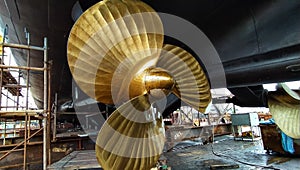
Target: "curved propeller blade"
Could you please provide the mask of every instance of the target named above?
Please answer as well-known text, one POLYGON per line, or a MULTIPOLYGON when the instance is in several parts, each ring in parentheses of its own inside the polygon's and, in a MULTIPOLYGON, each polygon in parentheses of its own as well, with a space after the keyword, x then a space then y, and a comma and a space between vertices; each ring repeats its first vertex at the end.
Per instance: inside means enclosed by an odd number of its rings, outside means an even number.
POLYGON ((275 122, 282 131, 289 136, 296 139, 300 139, 300 95, 295 92, 288 87, 288 86, 283 83, 282 82, 277 90, 278 91, 270 92, 268 94, 268 103, 270 111, 275 121, 275 122))
POLYGON ((164 142, 164 128, 162 118, 155 108, 153 108, 149 102, 148 95, 141 95, 127 102, 118 108, 108 119, 102 127, 97 138, 96 153, 97 159, 102 168, 111 170, 128 169, 150 169, 154 166, 163 150, 164 142))
POLYGON ((156 66, 164 69, 168 71, 174 79, 176 83, 175 90, 174 88, 173 93, 186 103, 190 105, 200 112, 204 112, 211 100, 211 96, 210 87, 208 80, 203 70, 195 58, 189 53, 183 49, 179 47, 172 45, 166 44, 168 45, 164 45, 162 50, 161 55, 156 66))
POLYGON ((76 82, 83 91, 91 97, 100 102, 107 104, 112 104, 121 103, 129 100, 129 98, 123 95, 123 90, 127 88, 132 77, 139 71, 151 66, 154 66, 158 59, 160 50, 163 44, 163 27, 160 18, 151 7, 141 1, 133 0, 126 1, 118 0, 105 0, 96 4, 83 13, 74 25, 69 36, 67 53, 69 66, 72 74, 76 82))

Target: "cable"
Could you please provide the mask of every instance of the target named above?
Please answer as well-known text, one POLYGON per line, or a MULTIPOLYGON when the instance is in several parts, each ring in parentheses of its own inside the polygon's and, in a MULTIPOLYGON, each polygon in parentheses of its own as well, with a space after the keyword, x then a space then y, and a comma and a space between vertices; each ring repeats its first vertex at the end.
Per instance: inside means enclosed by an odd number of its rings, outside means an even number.
POLYGON ((280 169, 272 167, 273 166, 268 166, 258 165, 242 161, 239 160, 230 156, 218 153, 217 154, 214 150, 213 144, 214 146, 214 126, 213 124, 212 135, 212 142, 211 146, 212 152, 215 156, 228 158, 240 163, 246 165, 258 167, 269 169, 277 170, 281 170, 280 169))

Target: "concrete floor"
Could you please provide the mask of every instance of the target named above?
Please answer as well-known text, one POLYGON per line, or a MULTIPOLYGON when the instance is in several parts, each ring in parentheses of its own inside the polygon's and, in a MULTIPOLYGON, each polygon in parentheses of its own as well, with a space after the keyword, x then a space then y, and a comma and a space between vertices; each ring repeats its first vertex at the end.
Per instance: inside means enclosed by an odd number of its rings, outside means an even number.
POLYGON ((279 155, 275 153, 269 155, 265 153, 261 139, 254 141, 235 141, 232 137, 228 136, 221 136, 214 139, 214 144, 208 144, 204 145, 200 142, 185 141, 176 146, 170 151, 163 154, 167 159, 167 165, 171 167, 174 170, 192 170, 219 169, 231 169, 254 170, 276 169, 285 170, 296 170, 300 169, 300 157, 293 156, 279 155), (224 167, 217 167, 221 165, 224 167))

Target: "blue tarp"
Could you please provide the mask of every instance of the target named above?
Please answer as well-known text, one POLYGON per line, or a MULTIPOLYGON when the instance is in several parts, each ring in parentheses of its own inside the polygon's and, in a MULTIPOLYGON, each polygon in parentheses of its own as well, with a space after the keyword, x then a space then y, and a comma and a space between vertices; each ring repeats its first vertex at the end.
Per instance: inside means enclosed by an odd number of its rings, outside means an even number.
POLYGON ((269 124, 275 124, 275 122, 273 118, 269 119, 265 121, 260 121, 260 124, 268 125, 269 124))
POLYGON ((290 137, 281 131, 281 140, 282 146, 285 151, 290 153, 293 154, 295 152, 293 144, 293 138, 290 137))

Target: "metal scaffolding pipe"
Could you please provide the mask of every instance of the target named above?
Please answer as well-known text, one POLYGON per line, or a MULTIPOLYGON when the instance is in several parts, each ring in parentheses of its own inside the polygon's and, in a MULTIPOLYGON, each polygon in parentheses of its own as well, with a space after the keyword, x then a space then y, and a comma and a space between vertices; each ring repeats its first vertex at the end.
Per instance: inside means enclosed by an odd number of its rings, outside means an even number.
POLYGON ((17 44, 9 43, 5 43, 5 42, 1 44, 0 45, 2 45, 4 47, 17 48, 22 49, 33 50, 44 51, 44 48, 42 47, 32 46, 17 44))
POLYGON ((47 82, 48 78, 47 74, 48 60, 48 54, 47 52, 48 48, 47 39, 45 36, 44 41, 44 49, 43 47, 44 55, 44 102, 43 106, 45 111, 45 114, 43 120, 44 125, 43 134, 43 170, 46 170, 47 168, 47 122, 48 112, 47 103, 48 105, 47 98, 47 89, 48 85, 47 82))
MULTIPOLYGON (((0 75, 0 106, 2 106, 2 97, 1 93, 2 94, 3 78, 3 72, 4 68, 1 67, 0 70, 1 70, 0 75)), ((1 48, 2 52, 0 65, 3 65, 4 53, 4 46, 2 46, 0 45, 2 49, 1 48)), ((2 44, 6 43, 5 42, 6 35, 7 29, 7 24, 4 30, 4 32, 2 44)))
POLYGON ((7 120, 5 119, 4 132, 3 145, 6 145, 6 132, 7 120))
POLYGON ((27 114, 31 113, 35 113, 33 114, 44 112, 46 112, 46 110, 19 110, 17 111, 0 111, 0 117, 1 115, 1 114, 10 113, 17 113, 15 114, 20 113, 24 113, 22 114, 29 113, 27 114))
POLYGON ((47 118, 48 123, 47 126, 47 140, 48 138, 47 142, 48 160, 48 165, 52 164, 51 163, 51 94, 50 96, 51 92, 51 88, 50 84, 51 80, 51 64, 49 63, 47 63, 47 67, 48 67, 47 71, 48 71, 47 75, 48 75, 47 83, 48 87, 47 85, 48 93, 47 98, 48 96, 47 102, 48 100, 47 109, 48 113, 47 118))
MULTIPOLYGON (((27 136, 30 136, 30 120, 27 112, 26 111, 25 120, 25 124, 24 141, 24 154, 23 169, 25 170, 27 169, 26 164, 27 166, 27 136), (28 121, 29 123, 29 130, 28 127, 28 121)), ((30 74, 29 76, 30 73, 29 70, 27 70, 26 85, 26 91, 25 106, 26 110, 28 110, 29 88, 30 79, 29 81, 30 74)), ((25 27, 25 33, 27 41, 27 45, 29 48, 30 44, 30 36, 29 31, 28 33, 25 27)), ((27 62, 26 66, 29 67, 30 67, 30 50, 27 50, 27 62)))
MULTIPOLYGON (((22 85, 12 84, 5 84, 7 85, 3 85, 2 87, 7 88, 23 88, 28 87, 26 85, 22 85)), ((29 87, 31 87, 30 85, 29 87)))
POLYGON ((2 69, 6 69, 11 68, 15 69, 28 70, 40 71, 44 71, 44 68, 33 67, 21 66, 9 66, 1 64, 0 67, 2 69))
POLYGON ((27 168, 26 169, 27 159, 27 134, 28 136, 27 132, 28 128, 27 130, 28 126, 28 113, 26 113, 25 118, 25 124, 24 129, 25 127, 24 136, 24 144, 23 159, 23 169, 26 170, 27 168))
POLYGON ((53 141, 56 141, 56 132, 57 134, 56 130, 57 132, 57 126, 56 128, 57 124, 57 119, 56 121, 57 117, 57 113, 58 101, 58 95, 59 94, 55 93, 54 107, 53 116, 53 141))
MULTIPOLYGON (((17 101, 16 106, 16 110, 19 110, 19 107, 20 103, 19 105, 20 98, 20 94, 22 97, 22 95, 18 89, 17 94, 17 99, 16 103, 17 101)), ((18 74, 19 72, 18 77, 18 83, 20 83, 21 77, 20 73, 21 73, 20 69, 18 69, 18 74)))

